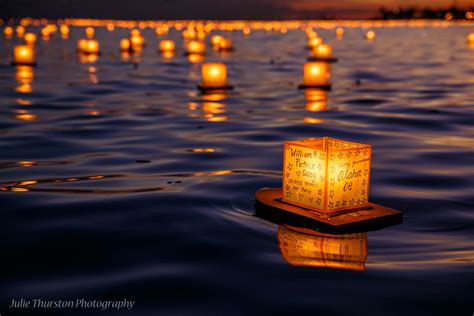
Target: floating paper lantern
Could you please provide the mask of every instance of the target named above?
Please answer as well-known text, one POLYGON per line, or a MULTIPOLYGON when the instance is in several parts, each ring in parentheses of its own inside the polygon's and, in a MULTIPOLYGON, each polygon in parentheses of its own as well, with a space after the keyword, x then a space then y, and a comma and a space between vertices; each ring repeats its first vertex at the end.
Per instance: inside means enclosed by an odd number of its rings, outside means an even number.
POLYGON ((123 38, 122 40, 121 38, 120 45, 120 49, 122 52, 126 51, 126 52, 130 51, 131 47, 130 40, 127 38, 123 38))
POLYGON ((467 38, 468 44, 470 45, 474 45, 474 33, 470 33, 467 38))
POLYGON ((366 39, 370 41, 373 41, 375 39, 376 35, 374 31, 371 30, 367 32, 366 35, 366 39))
POLYGON ((33 33, 26 33, 24 37, 25 43, 26 44, 30 46, 34 46, 37 40, 37 36, 33 33))
POLYGON ((24 27, 20 25, 21 26, 17 26, 16 31, 17 36, 21 38, 22 37, 23 37, 25 33, 25 29, 24 27))
POLYGON ((140 34, 139 30, 132 30, 130 38, 131 50, 142 50, 142 49, 145 45, 145 38, 140 34))
POLYGON ((10 38, 13 36, 14 31, 12 27, 8 26, 4 28, 4 33, 5 37, 10 38))
POLYGON ((227 38, 223 38, 220 42, 217 48, 217 50, 227 52, 233 51, 233 44, 231 39, 227 38))
POLYGON ((48 27, 43 27, 45 28, 42 28, 40 32, 43 39, 48 40, 51 36, 52 33, 48 27))
POLYGON ((159 49, 162 53, 169 52, 174 52, 175 48, 175 44, 173 40, 161 40, 159 44, 159 49))
POLYGON ((199 89, 203 91, 210 90, 221 90, 230 89, 233 87, 227 84, 227 69, 225 64, 221 63, 206 63, 201 66, 201 82, 198 86, 199 89))
POLYGON ((87 38, 93 38, 95 33, 95 32, 94 28, 90 27, 87 27, 85 30, 85 34, 87 38))
POLYGON ((299 86, 300 89, 313 88, 317 88, 329 90, 330 88, 329 77, 330 79, 330 66, 327 62, 316 61, 314 62, 308 62, 304 64, 304 84, 299 86))
POLYGON ((111 23, 108 23, 106 27, 106 29, 110 32, 111 32, 115 30, 115 26, 111 23))
POLYGON ((309 139, 298 141, 286 142, 284 146, 283 181, 283 188, 282 197, 284 202, 324 213, 367 207, 368 203, 369 184, 370 178, 371 146, 367 145, 325 137, 318 139, 309 139))
POLYGON ((36 64, 35 53, 34 48, 31 47, 26 45, 19 45, 14 47, 13 58, 14 56, 14 65, 34 65, 36 64))
POLYGON ((80 39, 78 42, 78 49, 80 53, 85 54, 94 54, 98 55, 100 52, 100 45, 97 39, 80 39))
POLYGON ((70 30, 68 26, 63 24, 63 25, 60 26, 60 33, 63 38, 67 38, 69 36, 70 30))
POLYGON ((313 38, 309 38, 307 44, 308 49, 312 49, 322 44, 322 39, 318 37, 311 37, 313 38))
POLYGON ((204 42, 192 40, 194 41, 191 41, 187 42, 186 47, 186 54, 195 54, 204 55, 206 50, 204 42))
POLYGON ((338 60, 334 58, 332 56, 332 48, 330 45, 326 44, 322 44, 315 47, 311 50, 312 54, 312 58, 309 59, 311 60, 318 61, 334 62, 338 60))
POLYGON ((224 38, 224 37, 220 35, 213 35, 211 38, 211 43, 215 49, 218 49, 219 45, 220 47, 220 43, 224 38))
POLYGON ((339 27, 339 28, 336 29, 336 35, 338 39, 339 37, 339 39, 343 37, 345 32, 344 29, 339 27))

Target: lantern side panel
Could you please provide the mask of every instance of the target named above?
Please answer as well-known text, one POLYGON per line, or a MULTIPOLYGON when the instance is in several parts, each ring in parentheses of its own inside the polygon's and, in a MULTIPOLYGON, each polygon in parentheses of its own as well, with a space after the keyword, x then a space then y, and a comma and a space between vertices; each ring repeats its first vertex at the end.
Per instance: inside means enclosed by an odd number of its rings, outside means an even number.
POLYGON ((315 210, 323 210, 326 202, 325 199, 326 167, 327 153, 318 146, 308 146, 309 142, 287 142, 284 147, 283 183, 282 194, 282 198, 285 202, 310 209, 315 210))
POLYGON ((354 148, 331 150, 328 151, 328 198, 327 209, 331 211, 335 211, 359 208, 364 207, 368 205, 368 196, 370 177, 371 149, 371 145, 360 145, 354 148))

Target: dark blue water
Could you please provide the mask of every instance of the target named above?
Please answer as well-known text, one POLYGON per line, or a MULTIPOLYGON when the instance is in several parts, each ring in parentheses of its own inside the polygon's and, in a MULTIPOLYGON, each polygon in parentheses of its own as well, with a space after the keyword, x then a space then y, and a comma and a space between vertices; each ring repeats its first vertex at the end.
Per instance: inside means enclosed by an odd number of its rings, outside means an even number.
MULTIPOLYGON (((447 27, 377 28, 377 39, 371 43, 364 40, 362 28, 346 29, 345 38, 337 41, 333 30, 317 30, 333 47, 339 62, 332 65, 332 90, 318 112, 297 85, 302 83, 302 66, 307 56, 304 33, 295 30, 285 34, 256 31, 248 37, 233 32, 236 51, 223 56, 211 51, 205 61, 223 61, 229 66, 229 80, 237 89, 223 96, 200 96, 195 87, 200 75, 200 65, 190 63, 179 49, 173 60, 165 60, 156 53, 156 38, 150 29, 143 31, 149 44, 135 63, 123 59, 118 50, 118 41, 130 31, 96 29, 103 53, 95 63, 80 63, 75 52, 76 40, 84 34, 82 28, 73 28, 70 40, 55 37, 38 43, 38 66, 33 69, 33 78, 8 65, 10 49, 20 40, 0 38, 0 186, 2 277, 1 314, 154 315, 471 315, 474 311, 473 295, 474 249, 474 157, 474 51, 466 46, 466 35, 473 28, 455 25, 447 27), (348 257, 336 257, 313 248, 318 243, 340 248, 342 236, 320 236, 318 232, 279 225, 255 216, 254 193, 261 187, 281 187, 282 148, 285 140, 329 136, 373 145, 370 201, 404 211, 404 224, 353 236, 361 250, 348 257), (131 311, 73 309, 61 310, 8 309, 11 300, 21 298, 114 300, 127 299, 137 301, 131 311), (283 248, 298 242, 306 245, 302 257, 288 258, 283 248)), ((173 31, 171 37, 180 43, 180 35, 173 31)))

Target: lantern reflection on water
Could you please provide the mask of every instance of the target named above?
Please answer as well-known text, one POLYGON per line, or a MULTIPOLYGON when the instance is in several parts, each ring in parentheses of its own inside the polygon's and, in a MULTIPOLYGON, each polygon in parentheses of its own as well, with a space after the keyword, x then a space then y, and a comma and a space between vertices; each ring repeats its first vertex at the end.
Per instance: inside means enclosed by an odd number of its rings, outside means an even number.
POLYGON ((306 89, 304 93, 305 93, 305 98, 307 102, 306 107, 307 110, 311 112, 318 112, 325 111, 327 107, 327 92, 323 90, 317 89, 306 89))
POLYGON ((34 77, 34 71, 32 66, 18 65, 20 66, 16 66, 15 77, 18 83, 18 85, 16 88, 16 92, 23 93, 31 93, 32 91, 32 84, 34 77))
POLYGON ((289 264, 297 266, 305 266, 344 269, 359 271, 365 271, 365 263, 367 259, 367 233, 359 233, 340 235, 327 234, 303 228, 279 225, 277 235, 280 251, 283 257, 289 264))

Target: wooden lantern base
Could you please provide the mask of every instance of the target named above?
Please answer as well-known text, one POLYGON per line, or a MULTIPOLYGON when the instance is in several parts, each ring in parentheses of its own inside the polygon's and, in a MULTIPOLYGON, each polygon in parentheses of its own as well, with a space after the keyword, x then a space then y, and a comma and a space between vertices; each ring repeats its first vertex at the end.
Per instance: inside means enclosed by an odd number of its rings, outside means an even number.
POLYGON ((185 56, 196 55, 203 56, 203 57, 207 55, 205 52, 201 53, 194 53, 188 52, 184 52, 183 56, 184 55, 185 56))
POLYGON ((338 62, 338 58, 323 58, 313 57, 309 57, 308 56, 307 61, 314 62, 321 62, 330 63, 334 63, 338 62))
POLYGON ((33 67, 37 66, 37 63, 36 62, 32 63, 25 63, 15 62, 11 62, 11 65, 14 66, 28 66, 33 67))
POLYGON ((298 89, 317 89, 321 90, 330 91, 331 89, 331 84, 323 85, 310 85, 300 84, 299 86, 298 84, 298 89))
POLYGON ((256 203, 257 215, 264 214, 261 217, 265 218, 271 215, 271 217, 284 218, 287 220, 294 220, 294 215, 305 221, 309 220, 316 224, 319 228, 331 232, 341 232, 350 231, 355 229, 370 230, 376 229, 401 223, 403 220, 403 213, 399 211, 379 205, 371 203, 365 208, 343 212, 327 213, 321 213, 301 207, 286 203, 281 200, 282 192, 282 188, 262 188, 256 192, 256 203))
POLYGON ((206 87, 199 84, 198 83, 197 87, 200 91, 204 93, 207 92, 214 92, 219 91, 230 90, 234 89, 234 86, 230 85, 227 85, 219 87, 206 87))

